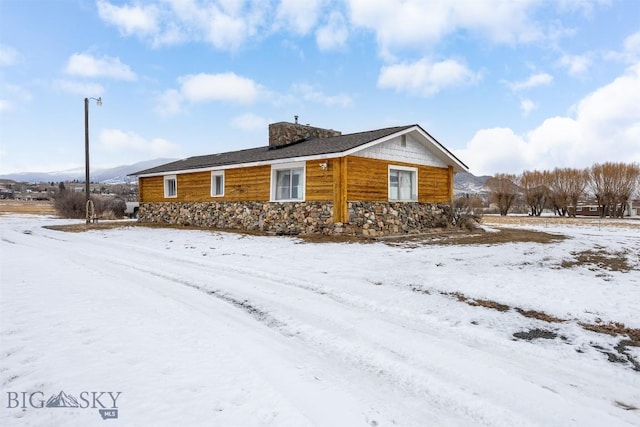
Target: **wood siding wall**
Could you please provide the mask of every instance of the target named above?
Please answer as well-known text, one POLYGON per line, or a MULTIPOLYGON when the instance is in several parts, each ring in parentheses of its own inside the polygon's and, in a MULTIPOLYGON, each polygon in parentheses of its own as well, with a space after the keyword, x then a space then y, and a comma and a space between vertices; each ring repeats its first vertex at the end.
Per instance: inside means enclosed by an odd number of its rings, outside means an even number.
POLYGON ((334 173, 337 162, 340 159, 330 159, 324 160, 310 161, 306 162, 306 201, 332 201, 334 197, 334 173), (326 163, 327 166, 325 170, 319 165, 326 163))
POLYGON ((388 201, 388 169, 389 165, 416 167, 418 171, 418 201, 426 203, 446 202, 451 199, 452 187, 452 175, 448 168, 441 168, 430 166, 425 166, 399 162, 382 160, 354 156, 350 156, 343 160, 348 163, 347 168, 347 201, 388 201))
POLYGON ((270 187, 271 167, 267 165, 248 168, 234 169, 225 170, 225 194, 223 198, 215 197, 219 201, 269 201, 270 197, 270 187))
MULTIPOLYGON (((450 169, 352 156, 343 158, 309 161, 306 165, 306 201, 332 201, 336 207, 334 217, 338 221, 343 221, 346 214, 346 201, 388 201, 388 165, 418 167, 418 201, 426 203, 445 202, 451 199, 453 174, 450 169), (324 170, 321 165, 326 162, 327 166, 324 170)), ((225 193, 223 197, 211 197, 211 171, 177 174, 177 198, 164 198, 164 177, 144 177, 139 179, 139 197, 141 202, 248 201, 270 201, 271 165, 225 170, 225 193)))
POLYGON ((269 186, 271 170, 271 166, 258 166, 249 168, 229 169, 224 171, 225 183, 225 192, 223 197, 211 197, 211 171, 177 174, 177 198, 164 198, 164 180, 163 176, 155 177, 144 177, 139 179, 140 196, 140 202, 160 202, 164 201, 171 202, 214 201, 269 201, 270 195, 270 190, 269 186))
POLYGON ((164 201, 163 177, 161 176, 159 177, 149 177, 139 178, 138 182, 139 186, 139 202, 153 202, 164 201))

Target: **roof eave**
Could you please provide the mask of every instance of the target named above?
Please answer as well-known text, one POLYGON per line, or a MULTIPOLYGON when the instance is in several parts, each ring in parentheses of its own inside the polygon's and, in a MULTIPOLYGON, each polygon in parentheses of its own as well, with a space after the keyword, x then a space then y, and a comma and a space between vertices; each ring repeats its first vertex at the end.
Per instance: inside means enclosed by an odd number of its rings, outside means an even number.
POLYGON ((342 157, 354 154, 360 151, 379 144, 415 130, 424 137, 436 151, 436 154, 445 164, 453 166, 454 172, 469 172, 469 167, 459 159, 419 125, 415 124, 404 127, 397 131, 383 137, 375 139, 345 150, 312 155, 288 157, 279 159, 235 163, 188 168, 174 168, 158 169, 164 166, 175 165, 188 159, 186 159, 131 174, 128 176, 145 177, 161 176, 169 174, 177 174, 229 169, 286 163, 301 161, 309 161, 342 157))
POLYGON ((447 164, 451 164, 454 168, 454 172, 469 172, 469 167, 460 160, 420 126, 416 124, 407 127, 384 137, 369 142, 345 151, 343 154, 348 155, 354 154, 359 151, 369 148, 402 135, 413 131, 417 131, 422 134, 424 138, 428 140, 434 148, 438 149, 437 156, 447 164))
POLYGON ((225 165, 215 165, 197 168, 193 168, 177 170, 167 170, 148 173, 142 173, 134 175, 142 178, 167 175, 168 174, 176 174, 215 171, 248 167, 253 167, 306 161, 321 160, 342 157, 344 156, 343 152, 336 152, 334 153, 330 153, 307 156, 289 157, 280 159, 261 161, 229 164, 225 165))

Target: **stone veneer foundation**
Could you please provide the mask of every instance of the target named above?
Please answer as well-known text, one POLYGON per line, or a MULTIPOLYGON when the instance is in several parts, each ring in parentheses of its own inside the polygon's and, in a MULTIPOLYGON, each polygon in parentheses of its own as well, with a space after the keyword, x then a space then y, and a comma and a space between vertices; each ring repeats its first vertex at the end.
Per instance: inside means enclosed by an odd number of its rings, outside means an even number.
POLYGON ((349 223, 333 223, 333 204, 329 202, 290 202, 286 203, 256 202, 148 202, 140 204, 139 222, 148 223, 162 223, 214 228, 256 231, 280 235, 314 234, 337 235, 353 235, 370 237, 401 234, 421 233, 433 228, 446 227, 448 223, 445 207, 438 204, 385 202, 349 202, 349 223))

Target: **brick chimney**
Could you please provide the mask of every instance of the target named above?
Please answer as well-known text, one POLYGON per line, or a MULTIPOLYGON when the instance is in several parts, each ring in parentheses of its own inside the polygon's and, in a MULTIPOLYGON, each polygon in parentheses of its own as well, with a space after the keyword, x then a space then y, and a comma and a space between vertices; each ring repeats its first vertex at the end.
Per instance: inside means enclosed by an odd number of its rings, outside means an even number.
POLYGON ((297 115, 295 117, 295 123, 283 122, 274 123, 269 125, 269 147, 275 147, 282 146, 307 139, 314 138, 327 138, 341 135, 341 132, 336 130, 319 128, 306 125, 299 124, 297 115))

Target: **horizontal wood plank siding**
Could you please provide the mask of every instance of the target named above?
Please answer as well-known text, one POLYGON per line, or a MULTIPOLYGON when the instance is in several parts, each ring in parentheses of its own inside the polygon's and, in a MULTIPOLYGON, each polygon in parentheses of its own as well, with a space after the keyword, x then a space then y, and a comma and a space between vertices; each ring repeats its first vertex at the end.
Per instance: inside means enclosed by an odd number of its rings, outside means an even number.
POLYGON ((338 163, 339 159, 329 159, 331 160, 310 161, 306 162, 306 201, 333 201, 334 181, 334 171, 338 163), (320 165, 326 163, 327 167, 324 171, 320 165))
POLYGON ((149 177, 139 178, 139 198, 140 202, 157 202, 164 201, 164 182, 162 176, 157 176, 155 177, 149 177))
POLYGON ((164 201, 171 202, 221 201, 269 201, 270 195, 270 181, 271 167, 267 165, 247 168, 229 169, 224 171, 225 181, 224 197, 211 197, 211 171, 177 174, 177 198, 164 198, 164 176, 139 178, 140 192, 140 201, 145 202, 160 202, 164 201))
POLYGON ((225 196, 221 198, 214 198, 219 201, 270 201, 270 189, 271 167, 268 165, 254 167, 233 169, 225 170, 225 196))
POLYGON ((450 200, 450 185, 451 187, 448 168, 442 168, 427 166, 420 166, 418 173, 418 183, 419 181, 418 197, 419 201, 427 203, 446 202, 450 200))
POLYGON ((350 156, 346 159, 348 163, 347 172, 347 201, 387 201, 388 197, 388 189, 387 185, 388 177, 388 161, 354 156, 350 156))
MULTIPOLYGON (((450 169, 354 156, 343 158, 306 162, 306 201, 332 201, 336 207, 342 207, 348 201, 388 201, 388 165, 394 165, 418 168, 418 201, 426 203, 443 202, 450 200, 452 188, 452 174, 450 169), (327 166, 326 171, 320 166, 326 162, 327 166)), ((223 197, 211 197, 211 172, 200 172, 177 174, 177 198, 164 198, 164 180, 163 176, 151 177, 143 177, 139 179, 139 197, 142 202, 248 201, 270 201, 271 165, 224 170, 225 188, 223 197)), ((341 212, 335 212, 335 218, 342 218, 341 212)))
POLYGON ((177 175, 177 198, 172 199, 175 201, 182 202, 192 202, 210 199, 211 172, 195 172, 197 173, 181 174, 177 175))
POLYGON ((448 168, 443 168, 367 158, 354 156, 348 156, 347 201, 388 201, 388 169, 389 165, 412 167, 418 168, 418 201, 426 203, 447 202, 449 198, 451 182, 448 168))

